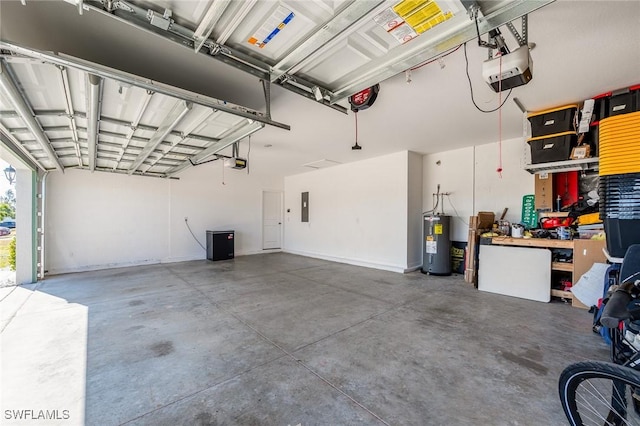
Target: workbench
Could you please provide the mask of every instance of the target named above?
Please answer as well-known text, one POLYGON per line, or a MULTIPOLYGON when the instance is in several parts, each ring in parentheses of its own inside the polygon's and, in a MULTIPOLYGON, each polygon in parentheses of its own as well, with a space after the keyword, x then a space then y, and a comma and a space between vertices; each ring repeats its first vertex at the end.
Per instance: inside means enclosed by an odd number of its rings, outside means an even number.
POLYGON ((572 301, 572 307, 588 308, 574 298, 571 292, 551 288, 551 271, 560 271, 566 273, 573 284, 577 283, 581 276, 591 268, 594 263, 606 263, 606 259, 603 249, 606 245, 604 240, 579 239, 569 240, 539 239, 529 238, 493 237, 490 245, 481 245, 480 250, 481 255, 478 288, 482 290, 540 301, 549 301, 551 296, 564 298, 572 301), (572 262, 552 262, 550 250, 556 248, 573 250, 572 262), (486 255, 482 256, 483 247, 494 247, 490 249, 484 249, 486 255), (520 281, 514 285, 514 280, 520 281), (543 250, 548 253, 539 252, 543 250), (507 259, 509 264, 505 265, 507 259))

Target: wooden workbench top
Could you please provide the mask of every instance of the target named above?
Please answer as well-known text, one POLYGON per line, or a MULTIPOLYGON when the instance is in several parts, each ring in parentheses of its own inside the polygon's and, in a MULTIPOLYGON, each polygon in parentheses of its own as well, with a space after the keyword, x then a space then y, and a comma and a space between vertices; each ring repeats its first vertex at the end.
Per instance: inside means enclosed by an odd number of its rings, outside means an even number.
POLYGON ((504 245, 515 246, 530 247, 553 248, 573 248, 573 240, 567 240, 547 239, 539 238, 522 238, 500 237, 492 237, 492 244, 497 245, 504 245))

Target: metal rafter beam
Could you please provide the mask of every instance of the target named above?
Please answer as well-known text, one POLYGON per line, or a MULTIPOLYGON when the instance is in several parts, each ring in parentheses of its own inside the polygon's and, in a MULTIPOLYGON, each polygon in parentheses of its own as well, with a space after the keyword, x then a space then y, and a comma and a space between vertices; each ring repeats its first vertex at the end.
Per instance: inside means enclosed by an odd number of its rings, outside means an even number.
POLYGON ((47 154, 49 160, 53 162, 57 170, 63 172, 64 168, 57 157, 47 137, 44 133, 39 122, 34 117, 32 108, 20 91, 9 73, 9 65, 0 59, 0 90, 13 106, 14 110, 20 114, 20 116, 36 139, 47 154))
POLYGON ((144 99, 138 110, 135 118, 133 122, 131 122, 130 129, 127 134, 125 143, 123 144, 121 152, 119 157, 116 161, 116 163, 113 168, 116 170, 132 138, 140 123, 140 121, 146 110, 150 102, 154 92, 147 91, 144 99))
MULTIPOLYGON (((47 116, 68 116, 68 113, 64 110, 34 110, 34 114, 36 117, 47 116)), ((0 118, 13 118, 20 117, 19 114, 14 111, 0 111, 0 118)))
POLYGON ((193 105, 191 102, 179 101, 173 108, 165 118, 162 125, 158 129, 147 144, 140 153, 129 169, 129 174, 133 174, 147 158, 164 140, 170 133, 180 122, 188 112, 192 109, 193 105))
POLYGON ((219 44, 224 44, 243 20, 257 2, 257 0, 244 0, 241 4, 241 6, 236 10, 232 19, 229 23, 226 28, 224 28, 219 36, 216 41, 219 44))
POLYGON ((87 92, 87 118, 88 124, 87 133, 88 155, 88 165, 90 171, 94 171, 96 164, 96 157, 98 140, 100 116, 101 112, 103 79, 92 74, 87 74, 86 80, 87 92))
POLYGON ((195 39, 194 48, 195 52, 199 52, 201 48, 212 32, 214 27, 222 15, 229 4, 231 0, 213 0, 203 18, 194 32, 193 38, 195 39))
POLYGON ((59 67, 61 77, 60 81, 65 100, 66 114, 69 120, 72 131, 72 138, 74 142, 76 154, 79 166, 82 167, 82 156, 80 151, 77 127, 74 115, 74 111, 67 69, 63 67, 59 67))
POLYGON ((264 124, 259 122, 247 122, 240 126, 238 126, 230 131, 216 143, 208 147, 199 153, 193 156, 188 160, 166 172, 165 176, 172 177, 183 170, 204 159, 226 148, 236 142, 254 133, 264 127, 264 124))
MULTIPOLYGON (((116 2, 117 7, 112 10, 108 8, 104 9, 86 4, 85 7, 103 15, 159 36, 188 48, 195 48, 194 31, 174 22, 166 31, 161 31, 148 23, 147 15, 148 11, 132 3, 121 0, 116 2)), ((226 64, 257 77, 262 80, 271 79, 271 66, 266 63, 235 49, 220 44, 208 39, 202 45, 208 49, 202 48, 196 51, 226 64)), ((318 85, 309 83, 297 77, 301 84, 305 84, 305 91, 295 86, 278 83, 284 88, 306 97, 315 101, 314 97, 311 91, 312 87, 318 85)), ((324 100, 319 103, 346 114, 348 109, 324 100)), ((269 122, 258 119, 266 124, 277 126, 276 122, 269 122)), ((328 89, 323 87, 323 91, 329 93, 328 89)), ((16 57, 16 61, 24 59, 16 57)))
POLYGON ((5 147, 11 151, 24 162, 27 166, 36 171, 47 171, 32 154, 32 153, 21 144, 19 140, 12 136, 8 129, 0 123, 0 141, 5 147))
POLYGON ((188 138, 191 133, 202 129, 208 124, 210 120, 216 117, 222 113, 210 110, 205 112, 202 118, 193 122, 192 124, 183 131, 179 140, 175 142, 170 144, 166 150, 161 150, 161 155, 152 160, 149 166, 146 171, 150 169, 160 160, 165 156, 171 152, 173 148, 177 146, 188 138))
MULTIPOLYGON (((0 41, 0 48, 12 51, 18 54, 27 56, 36 62, 44 62, 73 68, 108 79, 129 84, 148 90, 193 103, 266 124, 285 129, 290 131, 290 126, 267 118, 263 113, 225 101, 202 95, 162 83, 119 71, 105 66, 69 56, 63 56, 53 53, 40 51, 4 41, 0 41)), ((1 56, 5 61, 12 62, 16 56, 1 56)))
MULTIPOLYGON (((123 120, 121 120, 109 117, 101 116, 101 122, 113 124, 131 128, 133 123, 123 120)), ((210 143, 219 141, 219 139, 196 134, 192 134, 188 137, 191 139, 210 143)), ((158 128, 154 126, 151 126, 143 124, 139 124, 135 126, 137 130, 143 130, 155 132, 158 128)), ((181 137, 183 135, 177 131, 172 131, 170 134, 177 137, 181 137)), ((140 138, 136 136, 132 136, 131 139, 134 140, 142 140, 146 141, 147 139, 140 138)), ((86 116, 81 113, 77 113, 77 116, 83 118, 86 116)), ((123 137, 127 135, 122 134, 123 137)), ((102 135, 105 132, 101 132, 102 135)))

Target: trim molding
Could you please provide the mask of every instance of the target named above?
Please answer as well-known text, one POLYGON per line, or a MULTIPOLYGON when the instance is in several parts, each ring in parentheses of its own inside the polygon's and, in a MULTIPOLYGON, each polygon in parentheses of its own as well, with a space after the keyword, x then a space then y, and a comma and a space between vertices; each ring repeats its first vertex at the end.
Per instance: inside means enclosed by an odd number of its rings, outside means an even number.
POLYGON ((317 253, 295 250, 286 249, 281 250, 286 253, 321 259, 339 263, 343 263, 358 266, 360 266, 399 273, 411 272, 405 266, 393 265, 379 263, 354 259, 339 257, 325 255, 317 253))

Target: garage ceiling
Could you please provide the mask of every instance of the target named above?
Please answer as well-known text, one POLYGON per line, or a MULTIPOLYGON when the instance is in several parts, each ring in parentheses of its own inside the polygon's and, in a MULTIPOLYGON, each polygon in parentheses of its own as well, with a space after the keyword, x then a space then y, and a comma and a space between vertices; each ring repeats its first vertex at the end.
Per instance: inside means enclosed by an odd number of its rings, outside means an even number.
POLYGON ((27 49, 3 42, 0 46, 6 54, 0 62, 0 89, 3 95, 0 101, 0 130, 5 141, 19 147, 26 156, 41 170, 63 170, 69 167, 162 177, 172 177, 187 167, 203 161, 262 128, 266 124, 287 128, 288 126, 273 121, 261 113, 155 82, 138 78, 106 67, 69 57, 27 49))
MULTIPOLYGON (((5 59, 12 83, 24 96, 56 155, 61 166, 90 168, 89 113, 90 73, 101 77, 102 99, 96 146, 95 169, 167 177, 198 161, 213 157, 214 146, 241 123, 263 128, 252 137, 253 170, 285 175, 310 170, 302 165, 327 158, 333 165, 404 150, 429 153, 497 141, 497 114, 481 114, 471 105, 462 49, 407 76, 402 72, 411 66, 401 58, 409 51, 418 50, 412 60, 420 62, 469 38, 458 38, 454 44, 436 43, 436 47, 413 49, 432 35, 455 30, 444 26, 457 22, 452 18, 408 42, 389 49, 396 40, 371 19, 391 4, 383 1, 223 1, 85 2, 82 16, 77 3, 26 1, 26 7, 17 2, 0 2, 0 39, 19 48, 5 59), (359 115, 361 152, 349 150, 354 140, 353 114, 344 115, 315 101, 314 86, 321 90, 321 103, 344 109, 344 87, 362 88, 353 82, 359 79, 361 85, 382 80, 381 93, 374 107, 359 115), (246 42, 261 31, 255 16, 270 16, 282 6, 296 15, 262 49, 246 42), (183 28, 207 38, 197 54, 194 50, 202 39, 180 37, 162 28, 165 9, 171 9, 172 29, 183 28), (64 53, 110 67, 108 76, 67 62, 64 71, 59 68, 60 61, 75 61, 64 53), (144 19, 124 19, 125 9, 104 10, 117 3, 145 10, 144 19), (331 41, 319 43, 320 35, 342 25, 348 28, 331 41), (172 123, 172 111, 179 115, 181 106, 187 111, 163 139, 161 129, 172 123), (265 98, 260 79, 271 80, 271 104, 265 98), (212 116, 216 101, 237 109, 212 116), (208 37, 205 16, 221 14, 208 37), (362 19, 352 14, 348 26, 339 18, 361 6, 362 19), (378 67, 383 71, 373 81, 367 71, 378 67), (308 52, 303 46, 308 41, 321 44, 308 52), (233 31, 228 31, 234 17, 242 16, 233 31), (301 60, 293 66, 285 59, 295 57, 301 60), (66 108, 73 107, 73 125, 66 108), (21 59, 46 55, 46 60, 21 59), (129 85, 130 74, 141 77, 129 85), (236 60, 249 65, 243 69, 236 60), (158 85, 150 88, 144 82, 158 85)), ((513 92, 531 110, 577 101, 601 92, 637 83, 637 70, 640 63, 640 2, 580 2, 558 1, 529 14, 529 40, 538 44, 534 51, 534 80, 513 92)), ((13 104, 4 95, 0 105, 0 122, 5 128, 5 137, 22 144, 33 160, 49 171, 59 167, 50 155, 13 104)), ((468 45, 469 75, 480 107, 494 108, 499 100, 480 77, 480 64, 488 54, 473 41, 468 45)), ((503 139, 522 136, 522 114, 510 100, 502 110, 503 139)), ((499 5, 519 5, 524 2, 482 2, 486 16, 500 13, 499 5)), ((534 10, 543 3, 528 2, 534 10)))
POLYGON ((483 34, 548 4, 553 0, 494 0, 490 1, 428 0, 339 0, 335 1, 263 0, 158 1, 148 2, 142 0, 98 2, 70 0, 81 8, 103 11, 134 26, 155 32, 191 48, 198 53, 204 53, 298 93, 332 106, 351 95, 476 37, 477 29, 470 16, 471 10, 477 10, 479 31, 483 34))

